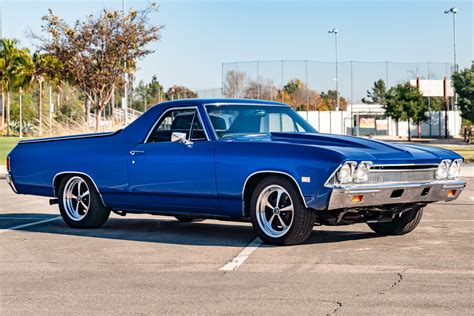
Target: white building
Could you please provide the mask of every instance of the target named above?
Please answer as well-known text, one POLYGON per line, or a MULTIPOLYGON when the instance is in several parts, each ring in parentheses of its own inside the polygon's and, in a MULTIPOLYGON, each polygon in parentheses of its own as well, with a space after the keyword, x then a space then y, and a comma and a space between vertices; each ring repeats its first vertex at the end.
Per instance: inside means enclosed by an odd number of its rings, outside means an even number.
MULTIPOLYGON (((371 135, 405 136, 408 136, 408 122, 404 121, 396 122, 390 118, 385 116, 385 111, 381 104, 356 104, 348 105, 347 111, 299 111, 300 115, 316 128, 319 132, 336 134, 366 136, 371 135)), ((411 135, 416 137, 420 133, 422 137, 445 137, 445 111, 427 112, 428 120, 419 125, 410 124, 411 135)), ((448 111, 448 136, 456 136, 460 134, 462 121, 459 111, 448 111)))

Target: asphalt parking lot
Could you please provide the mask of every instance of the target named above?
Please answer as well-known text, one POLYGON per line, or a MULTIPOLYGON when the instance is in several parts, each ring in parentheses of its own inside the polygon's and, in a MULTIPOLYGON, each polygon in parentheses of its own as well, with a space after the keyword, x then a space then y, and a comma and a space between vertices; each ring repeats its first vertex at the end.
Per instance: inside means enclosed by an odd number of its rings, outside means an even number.
POLYGON ((289 247, 259 246, 250 224, 209 220, 199 223, 180 223, 172 218, 143 215, 120 217, 114 214, 101 229, 81 230, 68 228, 59 217, 57 206, 48 206, 48 199, 13 194, 4 180, 0 180, 0 314, 131 313, 197 314, 222 313, 348 315, 357 314, 474 314, 474 248, 474 178, 471 178, 467 188, 456 202, 432 204, 426 207, 421 225, 411 234, 394 237, 378 237, 365 224, 342 227, 315 227, 307 244, 289 247), (236 261, 241 260, 234 271, 221 269, 236 261))

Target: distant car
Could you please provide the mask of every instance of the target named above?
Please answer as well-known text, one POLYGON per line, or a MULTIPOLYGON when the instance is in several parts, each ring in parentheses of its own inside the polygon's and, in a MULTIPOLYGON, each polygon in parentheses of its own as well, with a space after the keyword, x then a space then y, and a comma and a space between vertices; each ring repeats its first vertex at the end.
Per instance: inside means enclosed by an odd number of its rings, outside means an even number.
POLYGON ((398 145, 362 138, 318 133, 311 125, 285 104, 255 100, 221 99, 202 100, 194 99, 162 103, 152 108, 123 130, 112 133, 102 133, 21 141, 7 157, 8 181, 16 193, 52 197, 51 203, 58 202, 62 217, 69 226, 77 228, 96 228, 104 224, 112 211, 122 215, 129 213, 144 213, 174 216, 183 222, 209 218, 252 222, 254 228, 262 240, 268 243, 282 245, 300 244, 307 239, 315 225, 343 225, 366 222, 376 233, 384 235, 398 235, 410 232, 419 224, 424 206, 435 201, 451 201, 457 198, 465 186, 465 181, 459 179, 462 157, 449 150, 424 146, 398 145))

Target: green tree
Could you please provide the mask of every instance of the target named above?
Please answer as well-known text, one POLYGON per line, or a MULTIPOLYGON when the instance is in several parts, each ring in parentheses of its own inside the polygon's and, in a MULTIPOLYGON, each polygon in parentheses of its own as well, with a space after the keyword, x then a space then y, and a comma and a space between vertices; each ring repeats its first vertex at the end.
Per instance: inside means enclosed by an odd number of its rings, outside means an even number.
POLYGON ((385 83, 382 79, 377 80, 379 81, 374 82, 374 84, 371 90, 367 90, 367 98, 363 98, 361 102, 368 104, 379 104, 383 105, 386 104, 386 99, 387 91, 385 83))
POLYGON ((389 89, 386 98, 386 103, 384 106, 386 113, 386 115, 391 117, 397 121, 404 120, 408 121, 408 139, 411 140, 411 133, 410 124, 411 122, 419 124, 427 119, 426 112, 428 109, 425 99, 417 88, 412 86, 408 83, 403 83, 389 89))
POLYGON ((148 105, 153 105, 159 103, 164 97, 164 91, 163 87, 157 79, 157 75, 153 75, 151 82, 149 83, 147 87, 148 105))
POLYGON ((466 68, 452 75, 453 85, 458 96, 457 101, 459 107, 461 111, 461 116, 472 124, 474 124, 474 64, 472 64, 470 68, 466 68))
POLYGON ((21 48, 17 47, 18 42, 16 40, 3 38, 0 43, 0 79, 3 93, 7 95, 6 99, 5 116, 7 135, 10 135, 11 113, 11 96, 13 92, 15 92, 29 84, 34 68, 29 51, 25 48, 21 48))
POLYGON ((146 83, 141 79, 138 85, 134 90, 133 108, 139 111, 146 111, 149 107, 154 105, 158 103, 163 99, 164 95, 163 89, 162 85, 158 81, 156 75, 154 75, 150 83, 146 83))
POLYGON ((444 107, 444 104, 443 97, 435 97, 431 96, 433 97, 425 97, 425 99, 428 105, 429 110, 432 111, 443 111, 444 107))
MULTIPOLYGON (((318 110, 328 110, 332 111, 336 109, 336 104, 337 92, 334 90, 329 90, 326 92, 321 92, 321 100, 319 104, 318 105, 318 110)), ((342 111, 346 110, 347 106, 347 100, 343 97, 339 95, 339 100, 340 110, 342 111)))
POLYGON ((62 80, 64 80, 61 69, 62 66, 59 60, 53 56, 49 54, 43 54, 38 51, 33 54, 34 70, 32 79, 38 84, 38 123, 39 121, 38 134, 42 135, 43 120, 44 90, 44 86, 47 81, 52 84, 59 86, 62 80))
POLYGON ((173 85, 173 86, 169 88, 165 94, 166 99, 169 100, 183 99, 192 98, 196 98, 198 97, 197 93, 186 87, 173 85))
POLYGON ((43 17, 45 24, 42 29, 49 35, 44 37, 35 36, 40 40, 42 51, 51 54, 61 62, 63 70, 75 85, 81 88, 95 111, 96 115, 96 130, 99 130, 102 112, 111 99, 115 90, 125 85, 124 75, 132 73, 136 68, 137 60, 141 59, 154 51, 147 49, 147 44, 159 40, 162 26, 149 25, 149 15, 158 8, 154 3, 149 7, 140 11, 131 10, 124 16, 121 11, 113 10, 103 10, 99 16, 90 15, 83 21, 77 21, 71 26, 64 20, 53 14, 51 10, 47 16, 43 17))

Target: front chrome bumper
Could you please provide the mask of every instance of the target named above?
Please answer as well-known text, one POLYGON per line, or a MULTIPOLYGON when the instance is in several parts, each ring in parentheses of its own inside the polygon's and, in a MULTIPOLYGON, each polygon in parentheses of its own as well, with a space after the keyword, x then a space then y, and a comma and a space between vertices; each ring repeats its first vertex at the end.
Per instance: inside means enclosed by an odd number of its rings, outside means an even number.
POLYGON ((444 181, 440 181, 421 183, 404 183, 377 185, 355 185, 334 187, 332 191, 328 205, 328 210, 337 209, 373 206, 379 206, 389 204, 418 203, 427 203, 439 201, 450 201, 455 200, 466 186, 466 182, 462 180, 448 180, 444 181))
POLYGON ((7 182, 10 186, 12 190, 16 193, 18 193, 18 192, 15 186, 12 175, 10 172, 7 172, 6 175, 6 180, 7 182))

